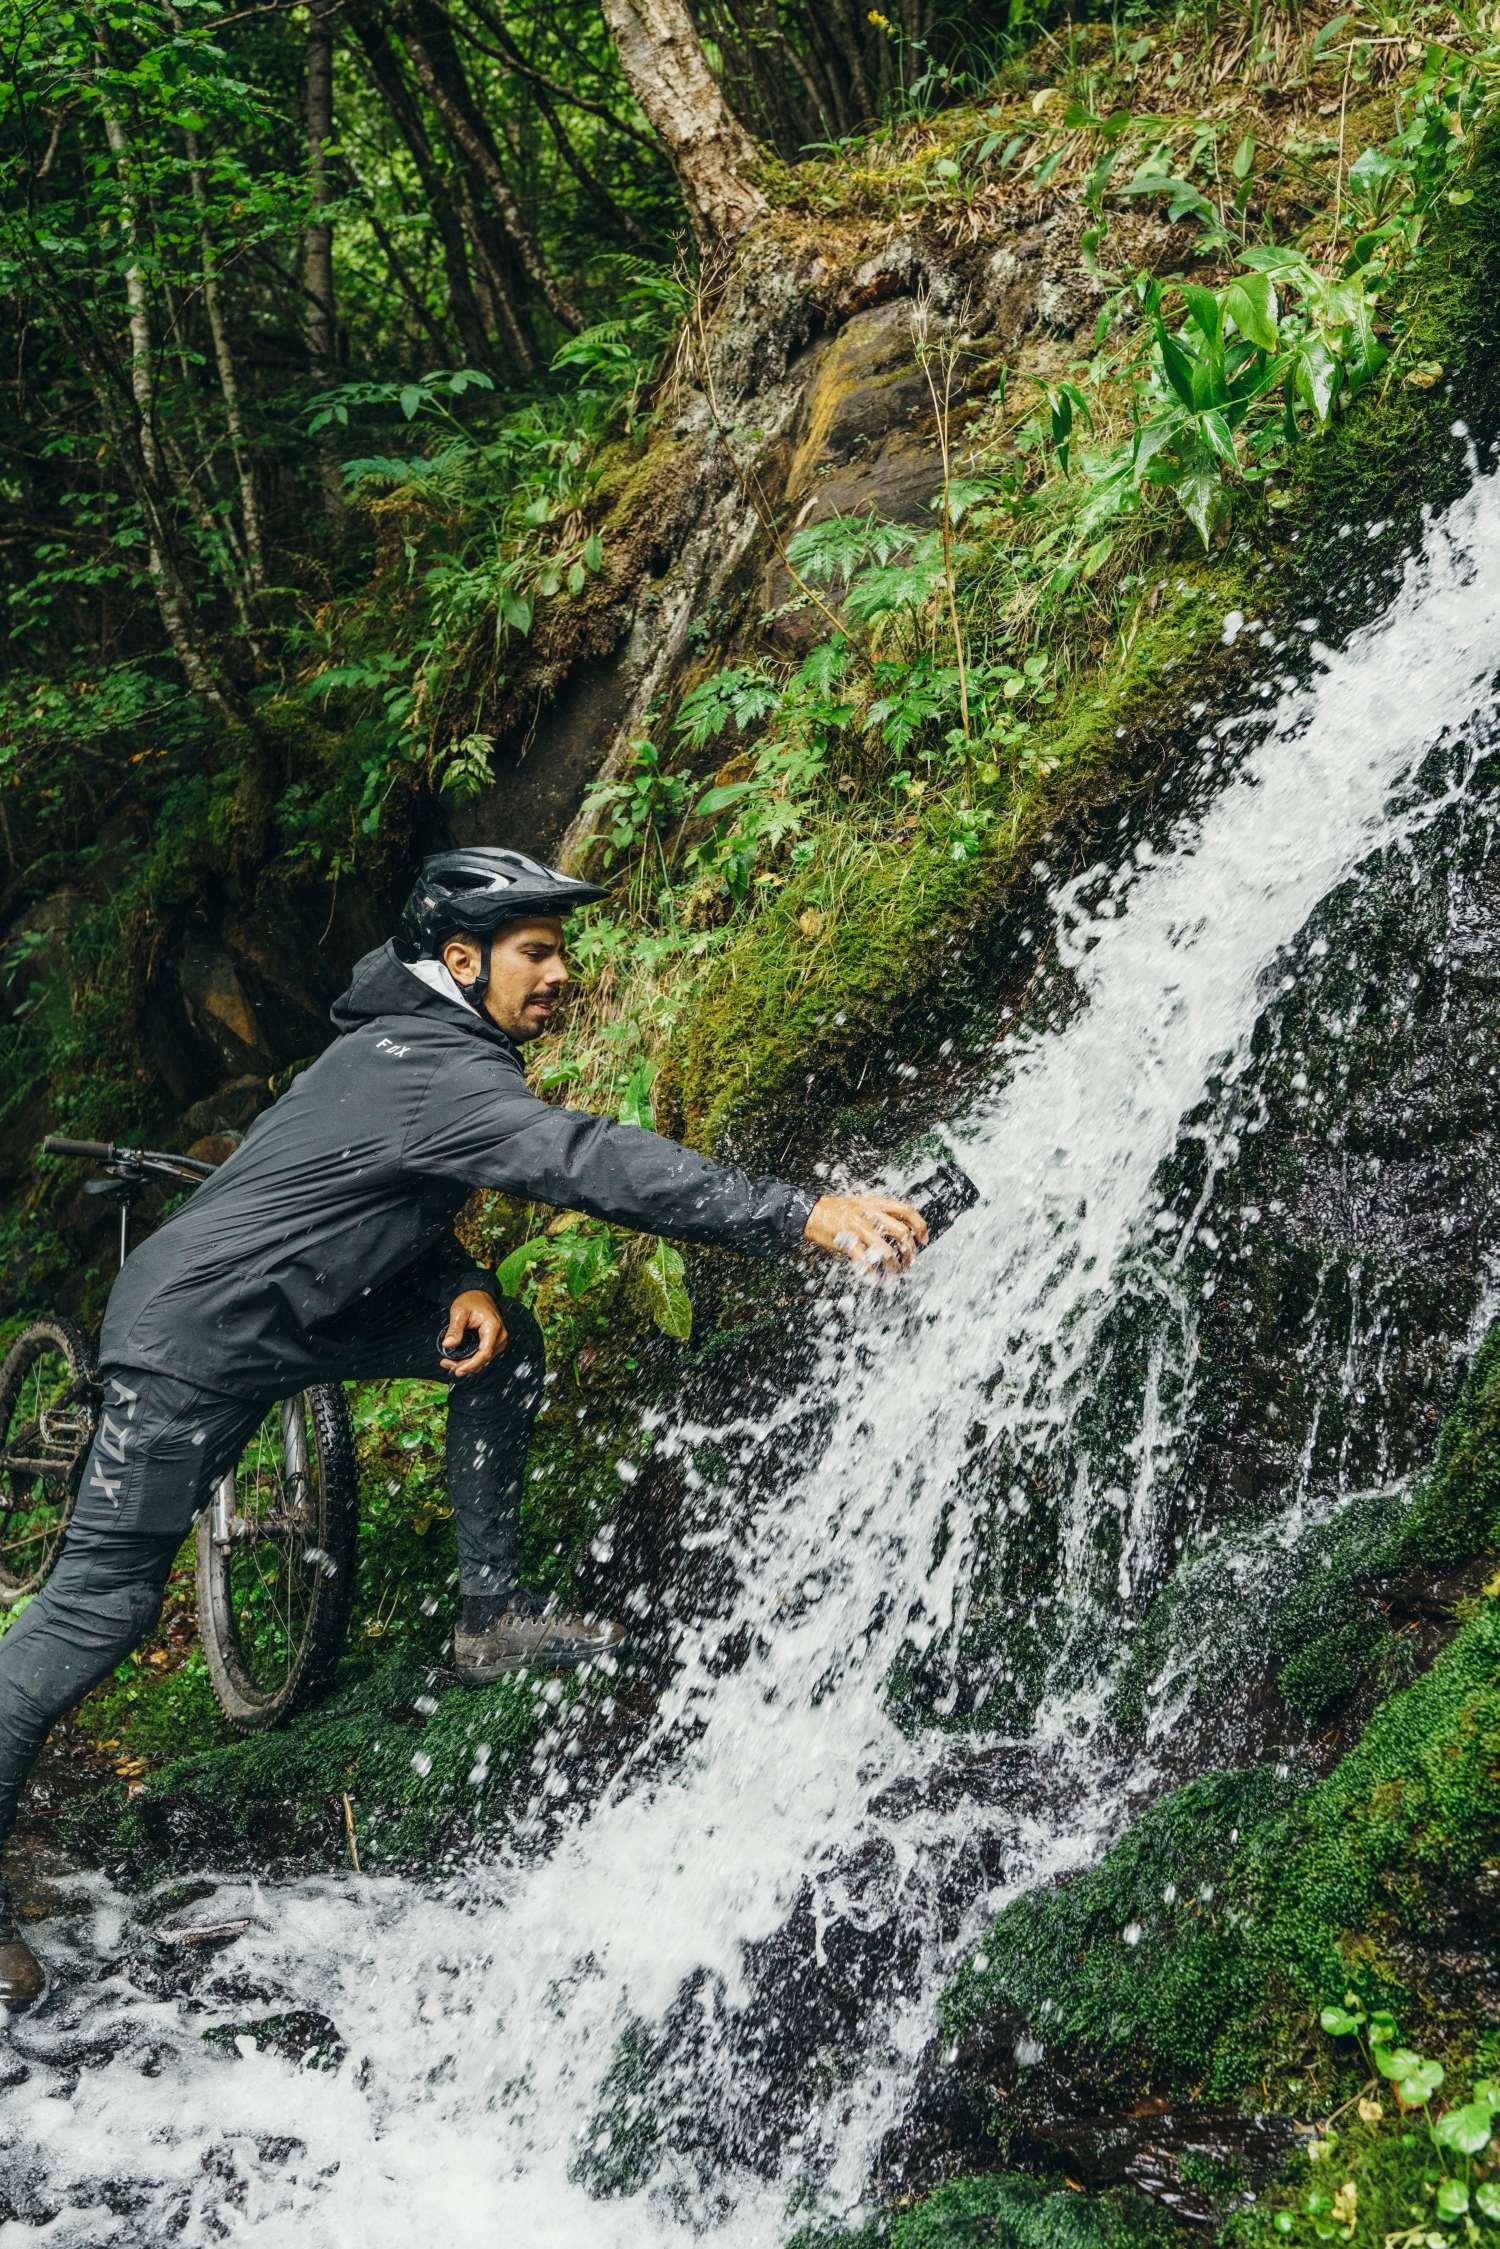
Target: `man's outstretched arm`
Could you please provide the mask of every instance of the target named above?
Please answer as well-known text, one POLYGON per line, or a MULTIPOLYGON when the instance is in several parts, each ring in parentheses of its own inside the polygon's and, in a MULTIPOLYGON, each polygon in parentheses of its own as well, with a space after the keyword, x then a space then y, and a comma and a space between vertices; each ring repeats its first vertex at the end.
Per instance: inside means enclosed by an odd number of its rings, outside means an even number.
POLYGON ((461 1069, 433 1081, 406 1141, 406 1159, 414 1168, 586 1213, 648 1233, 757 1254, 780 1252, 803 1242, 873 1265, 905 1265, 927 1231, 919 1214, 885 1196, 820 1197, 773 1177, 753 1177, 648 1130, 542 1102, 523 1083, 477 1091, 473 1073, 461 1069))

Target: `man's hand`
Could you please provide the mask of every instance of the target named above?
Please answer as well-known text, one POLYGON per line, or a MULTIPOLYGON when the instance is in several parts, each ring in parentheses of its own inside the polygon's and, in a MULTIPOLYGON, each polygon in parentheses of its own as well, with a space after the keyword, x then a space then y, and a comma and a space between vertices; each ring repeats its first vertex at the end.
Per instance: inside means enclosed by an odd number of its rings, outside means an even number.
POLYGON ((896 1272, 909 1266, 918 1248, 927 1242, 928 1228, 918 1209, 885 1195, 872 1193, 852 1196, 832 1195, 822 1197, 814 1206, 804 1227, 804 1239, 873 1273, 896 1272))
POLYGON ((451 1304, 448 1324, 440 1342, 445 1350, 458 1345, 469 1331, 477 1331, 478 1343, 472 1353, 461 1360, 443 1358, 439 1361, 445 1370, 460 1378, 473 1374, 491 1363, 506 1346, 507 1332, 495 1301, 487 1292, 472 1290, 460 1294, 451 1304))

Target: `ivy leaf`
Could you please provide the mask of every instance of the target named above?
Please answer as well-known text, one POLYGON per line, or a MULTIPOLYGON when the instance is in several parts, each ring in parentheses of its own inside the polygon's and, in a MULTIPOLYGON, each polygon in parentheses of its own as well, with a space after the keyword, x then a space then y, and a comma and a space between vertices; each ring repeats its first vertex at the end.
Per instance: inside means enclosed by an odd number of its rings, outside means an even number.
POLYGON ((1320 2013, 1320 2025, 1324 2032, 1331 2036, 1347 2036, 1356 2033, 1363 2023, 1364 2015, 1353 2013, 1340 2006, 1325 2006, 1320 2013))
POLYGON ((1500 2185, 1487 2181, 1480 2184, 1475 2191, 1475 2203, 1482 2215, 1494 2220, 1500 2220, 1500 2185))
POLYGON ((1470 2197, 1468 2185, 1460 2178, 1447 2178, 1437 2187, 1436 2206, 1439 2215, 1445 2218, 1456 2218, 1464 2215, 1469 2207, 1470 2197))
POLYGON ((1423 2107, 1443 2081, 1445 2073, 1441 2064, 1425 2060, 1419 2063, 1415 2071, 1398 2082, 1397 2090, 1402 2102, 1409 2107, 1423 2107))
POLYGON ((1409 2077, 1422 2066, 1422 2058, 1413 2051, 1403 2047, 1393 2047, 1377 2041, 1372 2050, 1376 2068, 1388 2080, 1399 2083, 1409 2077))

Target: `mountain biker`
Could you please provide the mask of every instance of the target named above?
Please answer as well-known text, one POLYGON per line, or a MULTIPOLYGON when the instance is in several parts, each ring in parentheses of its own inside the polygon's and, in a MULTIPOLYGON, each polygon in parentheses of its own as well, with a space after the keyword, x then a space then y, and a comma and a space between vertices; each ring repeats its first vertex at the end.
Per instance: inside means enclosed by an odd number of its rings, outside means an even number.
MULTIPOLYGON (((100 1344, 101 1415, 68 1533, 52 1576, 0 1641, 0 1847, 10 1831, 23 1782, 53 1722, 114 1668, 155 1623, 171 1561, 195 1517, 272 1404, 317 1382, 404 1376, 447 1381, 447 1485, 456 1525, 462 1607, 453 1645, 458 1679, 478 1686, 522 1665, 570 1667, 621 1648, 617 1623, 546 1611, 517 1579, 517 1524, 529 1433, 543 1393, 543 1343, 536 1319, 458 1246, 452 1223, 475 1187, 498 1189, 676 1239, 770 1254, 803 1242, 871 1267, 904 1268, 927 1235, 921 1213, 882 1194, 820 1196, 723 1166, 646 1130, 545 1103, 526 1086, 520 1049, 549 1026, 568 987, 563 917, 603 891, 510 850, 472 847, 424 861, 395 939, 363 958, 332 1012, 336 1040, 254 1124, 231 1159, 129 1257, 110 1297, 100 1344)), ((0 1884, 0 2005, 28 2006, 44 1981, 0 1884)))

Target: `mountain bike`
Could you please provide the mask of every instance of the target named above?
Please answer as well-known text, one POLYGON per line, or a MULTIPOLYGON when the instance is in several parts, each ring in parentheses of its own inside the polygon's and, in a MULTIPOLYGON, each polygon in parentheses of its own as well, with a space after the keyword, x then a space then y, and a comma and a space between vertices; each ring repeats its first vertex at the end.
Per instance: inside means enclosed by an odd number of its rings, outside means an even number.
MULTIPOLYGON (((215 1697, 231 1725, 250 1733, 281 1724, 327 1688, 342 1650, 354 1590, 357 1511, 353 1432, 342 1388, 322 1384, 273 1406, 233 1467, 220 1478, 196 1525, 196 1584, 199 1636, 215 1697)), ((92 1438, 100 1399, 94 1343, 66 1317, 45 1315, 29 1322, 0 1365, 0 1606, 10 1607, 42 1586, 62 1547, 92 1438)), ((84 1190, 118 1205, 120 1266, 128 1252, 131 1211, 152 1181, 195 1187, 216 1168, 198 1158, 49 1136, 44 1153, 92 1161, 102 1168, 84 1190)))

